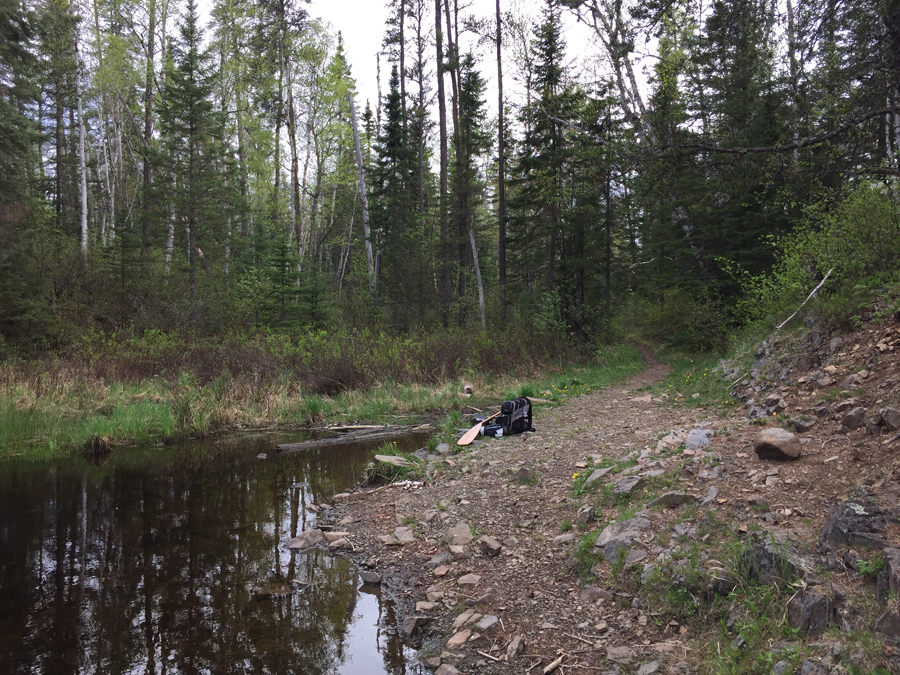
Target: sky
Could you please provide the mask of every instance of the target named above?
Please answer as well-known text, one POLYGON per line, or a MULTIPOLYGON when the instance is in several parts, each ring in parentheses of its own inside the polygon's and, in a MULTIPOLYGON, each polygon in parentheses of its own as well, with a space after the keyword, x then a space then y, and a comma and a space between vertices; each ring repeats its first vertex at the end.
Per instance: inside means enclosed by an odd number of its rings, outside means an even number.
MULTIPOLYGON (((363 109, 368 98, 374 109, 377 98, 377 54, 381 49, 387 13, 385 0, 312 0, 307 7, 308 15, 329 22, 335 32, 340 31, 344 39, 345 51, 353 75, 356 80, 359 98, 358 107, 363 109)), ((568 44, 568 56, 577 61, 597 52, 591 43, 591 31, 586 27, 575 22, 570 13, 563 12, 564 36, 568 44)), ((496 69, 493 46, 482 46, 480 53, 483 57, 481 71, 488 84, 486 99, 492 102, 496 99, 496 69)), ((460 0, 460 17, 468 15, 493 18, 495 14, 495 0, 460 0)), ((501 0, 501 11, 506 12, 515 4, 521 10, 538 16, 544 3, 540 0, 501 0)), ((504 99, 509 94, 515 95, 515 85, 507 75, 513 69, 504 67, 504 99)), ((390 67, 383 56, 381 62, 381 76, 382 92, 386 93, 390 67)), ((463 51, 470 45, 463 44, 463 51)))

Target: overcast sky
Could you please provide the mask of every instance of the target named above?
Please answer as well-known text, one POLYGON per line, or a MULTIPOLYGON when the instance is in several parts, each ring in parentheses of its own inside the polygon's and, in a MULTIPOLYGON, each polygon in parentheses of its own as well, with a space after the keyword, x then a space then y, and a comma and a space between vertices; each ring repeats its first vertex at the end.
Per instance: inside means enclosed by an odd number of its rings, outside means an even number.
MULTIPOLYGON (((375 108, 377 96, 376 74, 377 70, 376 57, 381 48, 385 30, 386 4, 385 0, 311 0, 308 6, 309 16, 320 18, 329 23, 335 32, 341 31, 344 41, 346 54, 356 81, 360 99, 358 108, 363 109, 367 98, 375 108)), ((585 26, 576 24, 569 12, 563 12, 563 21, 568 57, 578 62, 584 57, 596 52, 591 43, 591 33, 585 26)), ((481 62, 481 71, 488 83, 487 99, 489 108, 496 98, 496 68, 493 52, 488 52, 492 47, 484 46, 480 53, 488 59, 481 62)), ((495 17, 495 0, 460 0, 460 20, 464 16, 495 17)), ((505 12, 515 5, 537 17, 544 4, 543 0, 501 0, 501 11, 505 12)), ((382 56, 381 67, 382 92, 386 93, 390 66, 382 56)), ((515 85, 507 75, 512 69, 504 68, 504 93, 514 94, 515 85)), ((433 8, 428 17, 433 20, 433 8)))

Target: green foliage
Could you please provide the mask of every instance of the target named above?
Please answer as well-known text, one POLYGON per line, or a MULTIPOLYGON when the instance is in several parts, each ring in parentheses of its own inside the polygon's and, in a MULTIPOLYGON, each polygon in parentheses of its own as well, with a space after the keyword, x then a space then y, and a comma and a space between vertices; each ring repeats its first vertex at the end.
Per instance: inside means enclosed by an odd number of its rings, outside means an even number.
POLYGON ((393 456, 400 457, 408 462, 410 466, 398 466, 385 462, 373 460, 366 470, 366 483, 372 485, 379 485, 392 483, 401 480, 410 479, 416 475, 416 470, 420 465, 420 460, 411 454, 398 450, 396 442, 387 442, 378 448, 373 454, 378 455, 393 456))
POLYGON ((705 289, 685 289, 671 289, 655 298, 632 299, 632 307, 623 313, 624 320, 633 326, 638 335, 650 340, 694 353, 710 352, 720 354, 728 347, 731 327, 724 302, 705 289))

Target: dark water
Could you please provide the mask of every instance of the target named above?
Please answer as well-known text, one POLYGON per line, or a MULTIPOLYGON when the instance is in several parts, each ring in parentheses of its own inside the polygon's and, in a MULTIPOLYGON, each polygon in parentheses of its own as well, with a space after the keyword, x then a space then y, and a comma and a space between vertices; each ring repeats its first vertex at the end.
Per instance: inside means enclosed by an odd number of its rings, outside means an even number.
POLYGON ((411 653, 395 633, 394 605, 374 588, 360 586, 357 572, 347 560, 317 549, 305 555, 283 549, 283 543, 315 523, 315 515, 305 507, 358 484, 372 449, 359 444, 273 457, 274 443, 301 440, 296 434, 228 440, 186 447, 118 450, 101 466, 81 458, 46 464, 0 463, 0 674, 35 673, 191 673, 403 674, 417 672, 411 653), (281 585, 293 579, 311 582, 305 591, 274 600, 255 600, 252 589, 262 583, 281 585), (257 459, 259 452, 269 453, 269 459, 257 459))

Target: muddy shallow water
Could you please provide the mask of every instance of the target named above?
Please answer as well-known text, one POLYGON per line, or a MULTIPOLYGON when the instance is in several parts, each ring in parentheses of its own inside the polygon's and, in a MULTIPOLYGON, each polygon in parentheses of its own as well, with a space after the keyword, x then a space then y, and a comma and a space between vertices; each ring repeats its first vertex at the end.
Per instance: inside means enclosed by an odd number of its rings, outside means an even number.
MULTIPOLYGON (((402 674, 419 672, 411 652, 396 634, 393 603, 373 587, 362 586, 355 568, 345 559, 317 549, 305 555, 282 548, 285 542, 313 524, 316 516, 305 508, 358 484, 373 448, 360 444, 274 456, 274 444, 305 440, 297 433, 233 438, 175 448, 119 449, 100 465, 79 457, 57 463, 0 463, 0 673, 192 673, 402 674), (303 590, 272 599, 257 599, 254 590, 285 589, 296 579, 303 590)), ((412 450, 423 443, 420 437, 397 441, 412 450)))

